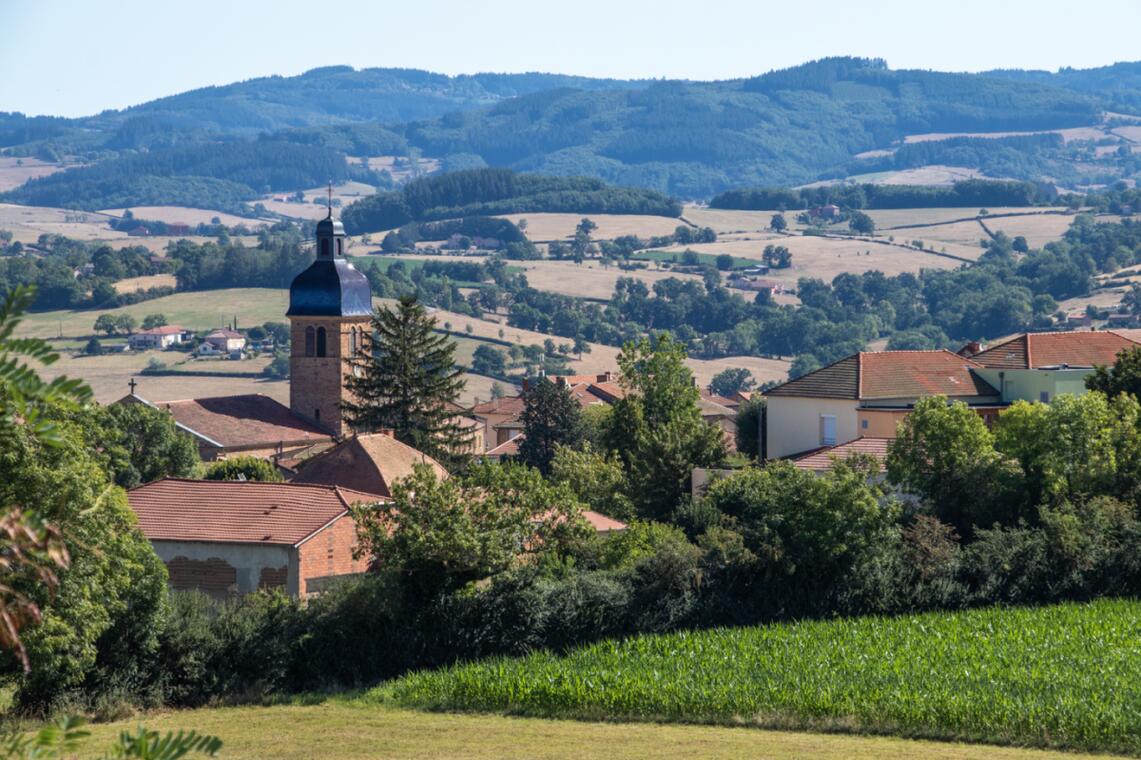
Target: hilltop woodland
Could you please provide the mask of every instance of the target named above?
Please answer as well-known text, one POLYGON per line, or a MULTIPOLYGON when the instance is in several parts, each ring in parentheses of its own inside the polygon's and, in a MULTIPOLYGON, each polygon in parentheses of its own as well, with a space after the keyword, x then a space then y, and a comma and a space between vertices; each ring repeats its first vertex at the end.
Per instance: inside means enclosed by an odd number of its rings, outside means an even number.
POLYGON ((9 514, 1 540, 14 569, 0 594, 1 611, 19 637, 6 637, 3 676, 15 690, 16 709, 35 714, 69 706, 107 715, 127 704, 184 706, 321 689, 363 686, 406 671, 495 654, 518 654, 631 634, 809 617, 954 609, 993 603, 1026 604, 1138 593, 1141 528, 1136 509, 1141 486, 1141 411, 1136 351, 1094 376, 1089 394, 1044 404, 1019 402, 1001 416, 993 433, 969 408, 936 397, 919 403, 887 457, 888 483, 917 496, 905 504, 870 477, 872 463, 856 458, 819 477, 781 461, 747 467, 714 483, 704 498, 690 499, 688 474, 694 466, 724 466, 727 457, 719 431, 702 420, 683 345, 667 333, 627 343, 618 359, 626 397, 600 415, 585 417, 564 388, 526 396, 528 433, 544 441, 521 462, 462 464, 443 482, 426 466, 396 485, 391 504, 354 506, 363 548, 377 559, 368 575, 340 583, 303 605, 268 592, 222 604, 200 594, 168 591, 165 570, 133 522, 122 487, 143 478, 185 474, 194 450, 170 444, 169 417, 137 406, 127 416, 92 405, 82 385, 61 379, 47 386, 21 364, 20 353, 51 362, 45 343, 8 339, 31 296, 19 289, 0 308, 0 461, 6 474, 0 492, 9 514), (578 518, 585 507, 631 522, 628 531, 600 537, 578 518))
MULTIPOLYGON (((388 190, 393 177, 371 169, 360 157, 399 156, 416 166, 420 156, 432 156, 447 171, 492 166, 555 176, 582 177, 699 200, 736 187, 800 184, 931 165, 970 168, 989 176, 1058 183, 1065 186, 1105 184, 1139 174, 1141 158, 1123 138, 1103 130, 1101 137, 1067 141, 1055 133, 984 139, 956 137, 906 144, 907 135, 1052 130, 1113 124, 1105 113, 1137 114, 1141 62, 1081 71, 957 73, 890 69, 882 59, 837 57, 824 59, 746 79, 713 82, 623 81, 537 74, 449 77, 418 71, 325 67, 291 78, 273 77, 202 89, 79 120, 0 113, 0 151, 78 166, 34 181, 1 196, 18 203, 85 209, 176 204, 250 214, 260 194, 302 189, 351 178, 388 190)), ((602 205, 645 203, 632 197, 602 205)))

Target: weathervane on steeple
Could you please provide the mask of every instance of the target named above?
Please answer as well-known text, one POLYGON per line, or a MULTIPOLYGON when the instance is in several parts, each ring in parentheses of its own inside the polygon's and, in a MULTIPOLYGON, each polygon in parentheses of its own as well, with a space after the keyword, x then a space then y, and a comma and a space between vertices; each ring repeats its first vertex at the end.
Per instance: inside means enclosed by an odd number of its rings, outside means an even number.
POLYGON ((331 220, 332 212, 332 183, 329 179, 328 186, 328 198, 327 209, 328 213, 327 215, 331 220))

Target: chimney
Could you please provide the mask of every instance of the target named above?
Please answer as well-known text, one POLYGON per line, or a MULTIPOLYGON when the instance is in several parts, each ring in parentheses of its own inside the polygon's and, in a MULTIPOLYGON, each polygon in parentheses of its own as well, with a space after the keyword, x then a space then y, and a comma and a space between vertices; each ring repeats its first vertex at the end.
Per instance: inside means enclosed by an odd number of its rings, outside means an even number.
POLYGON ((962 346, 958 351, 957 354, 965 358, 969 358, 981 352, 984 348, 979 341, 970 341, 962 346))

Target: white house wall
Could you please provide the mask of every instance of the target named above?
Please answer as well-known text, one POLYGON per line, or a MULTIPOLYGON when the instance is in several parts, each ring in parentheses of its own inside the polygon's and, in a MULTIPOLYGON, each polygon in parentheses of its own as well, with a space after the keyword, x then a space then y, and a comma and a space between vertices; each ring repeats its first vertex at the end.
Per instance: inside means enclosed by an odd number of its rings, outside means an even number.
POLYGON ((853 399, 835 399, 782 396, 768 396, 766 415, 766 453, 769 458, 780 458, 818 448, 822 445, 820 438, 820 415, 833 415, 836 419, 836 443, 844 443, 858 437, 857 424, 857 401, 853 399))

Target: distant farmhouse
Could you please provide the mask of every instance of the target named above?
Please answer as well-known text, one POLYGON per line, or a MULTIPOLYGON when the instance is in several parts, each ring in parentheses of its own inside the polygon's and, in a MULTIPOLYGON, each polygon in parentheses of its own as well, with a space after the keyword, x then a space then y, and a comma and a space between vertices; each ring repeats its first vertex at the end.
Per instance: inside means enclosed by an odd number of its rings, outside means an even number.
POLYGON ((138 331, 128 336, 128 345, 133 350, 164 349, 183 342, 192 335, 192 331, 177 325, 167 325, 138 331))

